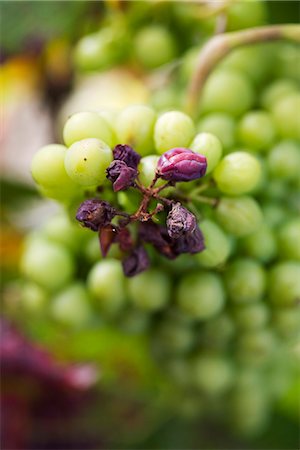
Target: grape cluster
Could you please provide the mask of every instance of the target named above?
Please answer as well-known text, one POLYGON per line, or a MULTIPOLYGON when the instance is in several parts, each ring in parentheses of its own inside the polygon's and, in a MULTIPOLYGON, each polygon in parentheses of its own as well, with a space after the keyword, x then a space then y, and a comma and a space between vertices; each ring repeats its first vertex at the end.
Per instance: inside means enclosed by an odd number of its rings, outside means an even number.
POLYGON ((300 221, 299 217, 300 163, 299 124, 300 90, 293 78, 276 78, 264 87, 255 87, 244 71, 231 68, 244 59, 234 57, 211 75, 204 90, 199 121, 195 124, 184 112, 173 110, 158 114, 148 105, 127 106, 112 122, 104 112, 79 112, 70 117, 63 128, 64 145, 48 145, 35 154, 32 164, 32 174, 41 193, 62 203, 62 212, 27 238, 21 264, 25 280, 22 292, 24 309, 34 314, 48 314, 56 321, 66 327, 75 328, 108 322, 127 332, 148 335, 150 348, 158 364, 179 391, 179 410, 186 414, 205 412, 233 424, 236 430, 249 434, 257 432, 267 423, 273 406, 289 388, 297 372, 294 350, 300 332, 300 221), (139 210, 144 192, 154 181, 163 191, 165 202, 184 206, 197 221, 203 236, 205 249, 195 254, 182 254, 172 261, 166 259, 160 245, 155 246, 148 225, 160 228, 168 223, 166 212, 157 207, 157 198, 148 199, 152 215, 146 217, 143 241, 152 263, 151 268, 131 278, 124 277, 122 267, 124 253, 120 247, 108 245, 106 257, 101 256, 98 235, 80 226, 74 219, 80 205, 87 201, 102 202, 131 217, 139 210), (178 180, 166 186, 162 177, 155 177, 161 162, 174 149, 182 148, 206 159, 206 174, 186 182, 178 180), (120 189, 112 189, 112 183, 117 179, 106 171, 117 161, 115 148, 130 147, 139 154, 134 178, 120 189), (135 189, 136 179, 144 189, 135 189))
MULTIPOLYGON (((103 11, 101 27, 80 38, 74 49, 73 58, 76 69, 84 72, 106 70, 114 66, 125 63, 142 71, 149 71, 171 63, 192 45, 201 44, 212 32, 216 27, 216 17, 219 13, 218 9, 198 3, 135 1, 121 3, 121 11, 107 9, 103 11)), ((227 29, 231 31, 265 24, 267 13, 264 2, 256 0, 250 2, 246 1, 224 4, 228 18, 227 29)))

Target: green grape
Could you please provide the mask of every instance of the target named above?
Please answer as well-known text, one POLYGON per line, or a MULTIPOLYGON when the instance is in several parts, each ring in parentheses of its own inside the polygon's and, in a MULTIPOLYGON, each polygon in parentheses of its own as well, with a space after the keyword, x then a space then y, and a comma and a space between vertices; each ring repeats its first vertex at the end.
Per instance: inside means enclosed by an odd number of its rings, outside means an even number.
POLYGON ((75 327, 81 327, 87 325, 91 319, 92 313, 90 306, 90 299, 84 284, 80 282, 76 282, 57 294, 52 300, 50 307, 50 313, 53 318, 64 325, 75 327))
POLYGON ((59 245, 51 242, 39 240, 34 242, 26 247, 21 260, 21 269, 23 274, 30 280, 36 283, 45 289, 53 291, 63 287, 70 282, 74 273, 74 262, 70 254, 66 249, 59 245))
MULTIPOLYGON (((138 168, 139 172, 139 179, 141 183, 145 186, 149 186, 154 178, 157 166, 157 163, 159 159, 159 155, 148 155, 148 156, 141 158, 138 168)), ((154 186, 159 187, 166 183, 163 179, 159 179, 154 186)), ((163 192, 164 196, 166 196, 175 189, 171 187, 166 189, 163 192)))
POLYGON ((230 254, 231 248, 230 240, 220 227, 215 223, 211 220, 205 219, 200 225, 204 238, 205 246, 205 250, 195 255, 198 262, 204 267, 215 267, 224 264, 228 258, 230 254))
POLYGON ((89 237, 90 234, 88 230, 81 227, 76 223, 72 222, 69 217, 65 214, 60 213, 49 219, 45 224, 42 229, 44 236, 50 241, 52 241, 61 245, 72 251, 76 252, 80 251, 81 247, 89 237))
POLYGON ((240 244, 242 249, 247 256, 257 259, 262 263, 266 263, 272 260, 276 256, 277 252, 277 243, 274 232, 270 226, 266 224, 262 224, 255 232, 241 239, 240 244))
POLYGON ((279 225, 285 221, 287 216, 287 212, 285 208, 283 208, 281 204, 274 202, 269 202, 267 203, 262 205, 263 213, 265 220, 266 224, 270 227, 275 227, 279 225))
POLYGON ((269 172, 271 176, 277 178, 287 180, 300 178, 300 147, 295 141, 289 140, 283 140, 273 147, 268 155, 267 160, 267 165, 269 172))
POLYGON ((228 400, 229 411, 228 415, 235 433, 237 433, 249 437, 260 433, 266 426, 269 416, 269 400, 266 392, 265 387, 262 383, 253 383, 249 386, 241 387, 238 386, 233 389, 228 400))
POLYGON ((80 186, 74 184, 72 188, 45 188, 41 186, 38 186, 38 190, 41 195, 45 197, 56 201, 60 203, 65 206, 69 206, 75 199, 78 205, 79 201, 80 202, 83 196, 83 193, 80 186))
POLYGON ((280 306, 291 306, 295 305, 299 302, 300 294, 300 263, 293 261, 287 261, 285 262, 279 263, 272 267, 269 272, 268 283, 268 289, 270 301, 274 304, 280 306))
POLYGON ((41 148, 34 156, 32 160, 31 167, 32 176, 35 182, 41 187, 47 191, 51 191, 63 193, 65 192, 75 194, 79 187, 69 177, 65 169, 64 161, 67 149, 64 145, 52 144, 41 148))
POLYGON ((133 44, 134 53, 137 60, 140 64, 142 64, 145 68, 152 69, 167 63, 173 60, 177 53, 176 44, 172 34, 164 27, 156 25, 150 25, 140 29, 137 33, 136 33, 133 44))
POLYGON ((99 237, 98 234, 90 234, 90 238, 89 239, 85 244, 83 250, 82 248, 85 259, 90 263, 93 264, 99 261, 102 257, 100 249, 99 237))
POLYGON ((131 308, 126 310, 122 313, 122 317, 120 319, 120 326, 122 330, 128 333, 133 334, 140 334, 145 333, 148 331, 150 324, 150 317, 146 312, 131 308))
POLYGON ((250 45, 235 49, 225 57, 220 66, 221 68, 237 70, 246 74, 256 85, 260 84, 266 80, 269 74, 273 61, 272 59, 273 55, 263 43, 254 45, 250 45))
POLYGON ((139 153, 144 156, 152 152, 154 148, 153 134, 154 126, 156 119, 156 115, 153 109, 144 105, 133 105, 123 109, 117 117, 115 124, 115 128, 118 140, 122 144, 126 144, 131 146, 139 153))
POLYGON ((221 314, 209 320, 203 324, 201 335, 201 342, 203 342, 206 348, 217 348, 222 349, 228 345, 231 341, 235 333, 235 325, 231 317, 226 313, 222 312, 221 314))
POLYGON ((300 54, 299 47, 298 43, 286 42, 282 41, 276 44, 276 58, 277 60, 274 65, 273 70, 277 77, 282 77, 294 80, 299 84, 299 74, 300 54))
POLYGON ((258 184, 262 176, 262 171, 260 163, 257 158, 246 152, 240 151, 226 155, 215 168, 213 175, 219 189, 226 194, 234 195, 238 195, 246 193, 254 189, 258 184))
POLYGON ((106 177, 106 173, 105 171, 111 162, 113 158, 111 149, 102 141, 94 138, 90 138, 75 142, 67 151, 65 158, 65 165, 66 171, 72 180, 83 186, 91 186, 103 183, 106 177))
POLYGON ((194 124, 191 118, 185 114, 179 111, 170 111, 161 115, 156 121, 154 131, 154 136, 155 146, 158 153, 161 154, 175 147, 188 147, 195 135, 195 129, 194 124))
POLYGON ((299 112, 300 108, 300 92, 298 91, 290 94, 280 98, 274 105, 271 112, 276 127, 279 135, 283 138, 300 139, 300 116, 299 112))
POLYGON ((228 31, 241 30, 239 29, 249 28, 257 26, 262 25, 266 22, 267 16, 267 12, 266 7, 263 1, 257 0, 245 0, 243 1, 235 2, 230 5, 227 11, 227 27, 228 31))
POLYGON ((249 110, 254 101, 254 93, 252 85, 245 75, 240 72, 227 69, 214 71, 208 79, 205 85, 201 102, 201 110, 203 113, 216 112, 221 112, 230 114, 235 117, 237 117, 249 110))
POLYGON ((296 308, 279 308, 273 309, 272 314, 272 325, 278 334, 282 337, 288 339, 298 340, 300 335, 300 310, 298 305, 296 308))
POLYGON ((126 296, 124 286, 124 278, 121 264, 119 261, 111 259, 106 259, 95 264, 90 271, 88 275, 87 282, 88 289, 90 293, 94 298, 101 312, 106 316, 114 316, 122 310, 126 302, 126 296))
POLYGON ((237 127, 237 135, 240 142, 244 145, 252 150, 268 150, 272 144, 275 138, 276 134, 275 127, 269 114, 265 112, 261 111, 252 111, 244 115, 240 121, 237 127))
POLYGON ((197 387, 206 394, 211 395, 220 395, 230 388, 234 380, 234 371, 232 366, 229 361, 222 356, 218 355, 201 354, 193 360, 192 375, 196 387, 197 387))
POLYGON ((269 319, 270 313, 268 308, 265 303, 259 302, 249 304, 236 306, 233 310, 232 314, 236 325, 239 329, 247 331, 256 330, 261 328, 265 326, 269 319))
POLYGON ((184 54, 182 60, 182 62, 178 68, 180 81, 182 85, 186 85, 191 78, 194 72, 196 67, 197 59, 201 50, 202 45, 197 45, 196 47, 192 47, 187 50, 184 54))
POLYGON ((265 198, 277 201, 282 201, 288 197, 289 193, 289 188, 287 184, 284 180, 276 179, 270 179, 266 185, 265 188, 262 193, 265 198))
POLYGON ((171 286, 169 277, 164 273, 158 270, 151 269, 128 280, 128 291, 130 300, 134 306, 142 310, 149 311, 157 311, 165 308, 170 300, 171 286))
POLYGON ((26 282, 22 287, 21 298, 21 304, 25 311, 30 314, 40 314, 44 312, 47 306, 49 298, 45 289, 34 283, 30 282, 26 282))
POLYGON ((104 27, 98 32, 87 35, 80 39, 74 50, 73 57, 76 66, 81 70, 85 71, 104 70, 121 61, 128 55, 129 42, 126 30, 121 22, 117 21, 116 26, 112 27, 104 27))
POLYGON ((172 110, 180 108, 182 103, 182 97, 173 86, 167 86, 162 88, 158 89, 151 93, 150 103, 157 112, 163 113, 172 110))
POLYGON ((225 150, 230 150, 234 146, 235 142, 235 130, 236 126, 235 121, 231 116, 223 113, 211 113, 211 114, 204 116, 200 121, 197 128, 199 132, 207 132, 212 134, 218 137, 223 146, 225 150))
POLYGON ((264 109, 271 110, 277 101, 286 96, 293 93, 297 92, 298 87, 296 82, 292 80, 287 78, 286 79, 277 79, 267 86, 261 95, 261 103, 264 109))
POLYGON ((213 273, 199 272, 198 273, 194 273, 183 276, 179 284, 176 295, 176 299, 179 309, 189 316, 195 319, 205 320, 214 316, 223 309, 225 298, 225 293, 220 278, 213 273))
POLYGON ((266 275, 262 265, 261 265, 254 260, 243 258, 245 259, 237 259, 229 265, 225 273, 224 281, 230 300, 237 304, 242 304, 256 301, 262 299, 266 288, 266 275))
POLYGON ((273 334, 270 329, 255 329, 257 330, 248 331, 243 333, 238 336, 237 347, 237 357, 241 362, 251 366, 259 366, 263 365, 271 359, 274 355, 276 348, 277 343, 273 334))
POLYGON ((193 344, 194 340, 194 333, 192 327, 187 324, 183 324, 178 321, 165 320, 161 323, 155 331, 153 338, 153 343, 158 352, 162 354, 174 354, 185 353, 190 350, 193 344))
POLYGON ((105 142, 108 146, 112 147, 115 141, 114 134, 108 122, 96 112, 79 112, 72 115, 66 122, 63 131, 63 137, 65 144, 69 147, 74 143, 81 140, 89 138, 96 138, 101 140, 105 142))
POLYGON ((278 232, 278 244, 280 255, 281 256, 287 259, 296 260, 300 262, 300 218, 295 218, 290 220, 282 225, 278 232))
POLYGON ((210 173, 216 167, 218 163, 221 158, 223 150, 222 151, 222 146, 220 141, 217 137, 212 134, 208 133, 198 133, 195 137, 191 144, 190 144, 189 148, 195 152, 201 154, 205 156, 207 160, 207 168, 206 173, 210 173))
POLYGON ((244 196, 242 197, 222 197, 215 211, 217 220, 225 231, 237 237, 243 237, 256 231, 261 225, 263 218, 262 212, 257 202, 252 197, 244 196))

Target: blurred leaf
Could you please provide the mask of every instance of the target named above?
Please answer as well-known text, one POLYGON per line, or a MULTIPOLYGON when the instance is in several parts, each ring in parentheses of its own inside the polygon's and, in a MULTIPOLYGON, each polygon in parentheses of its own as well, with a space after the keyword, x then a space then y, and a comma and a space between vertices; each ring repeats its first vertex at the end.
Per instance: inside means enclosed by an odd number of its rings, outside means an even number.
POLYGON ((70 36, 78 34, 78 27, 82 20, 82 16, 87 9, 89 2, 75 1, 3 1, 0 5, 0 13, 2 17, 1 46, 5 53, 13 53, 22 51, 24 47, 35 48, 50 39, 59 35, 70 36))

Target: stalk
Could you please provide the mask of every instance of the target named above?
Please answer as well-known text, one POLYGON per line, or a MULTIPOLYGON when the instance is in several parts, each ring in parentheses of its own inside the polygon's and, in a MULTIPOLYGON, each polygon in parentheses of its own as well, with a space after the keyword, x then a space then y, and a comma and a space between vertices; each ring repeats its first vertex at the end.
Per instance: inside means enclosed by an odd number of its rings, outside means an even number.
POLYGON ((289 25, 273 25, 248 29, 240 31, 221 34, 216 35, 209 40, 200 51, 196 65, 196 68, 187 90, 185 109, 191 116, 195 116, 197 112, 199 101, 201 97, 205 83, 209 75, 220 61, 232 51, 237 48, 246 45, 277 40, 286 39, 300 44, 300 25, 291 24, 289 25))

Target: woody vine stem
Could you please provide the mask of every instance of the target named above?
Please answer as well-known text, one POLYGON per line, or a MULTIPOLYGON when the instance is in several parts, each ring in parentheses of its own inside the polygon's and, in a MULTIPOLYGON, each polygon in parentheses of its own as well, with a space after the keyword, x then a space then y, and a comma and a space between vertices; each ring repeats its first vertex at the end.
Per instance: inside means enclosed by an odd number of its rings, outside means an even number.
POLYGON ((255 43, 272 41, 286 39, 300 44, 300 25, 292 24, 287 25, 274 25, 249 29, 230 33, 218 34, 208 41, 200 51, 196 65, 196 68, 187 90, 185 109, 192 116, 196 116, 199 103, 206 80, 215 67, 225 56, 238 47, 255 43))

